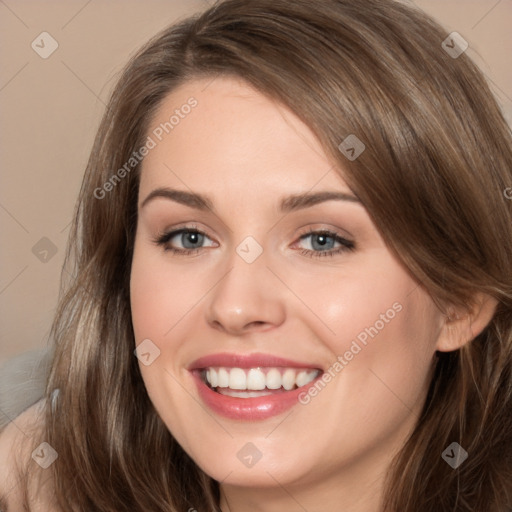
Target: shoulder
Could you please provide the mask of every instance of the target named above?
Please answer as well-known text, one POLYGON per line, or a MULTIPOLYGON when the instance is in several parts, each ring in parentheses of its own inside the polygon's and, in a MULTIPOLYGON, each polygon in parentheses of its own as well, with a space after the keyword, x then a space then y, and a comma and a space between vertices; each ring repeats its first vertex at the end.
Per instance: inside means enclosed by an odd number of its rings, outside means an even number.
MULTIPOLYGON (((0 510, 4 511, 13 512, 24 509, 22 505, 25 492, 27 489, 31 510, 35 512, 49 511, 49 507, 41 502, 44 498, 43 493, 35 492, 38 487, 39 478, 42 468, 49 459, 43 448, 40 448, 42 435, 44 428, 44 400, 40 400, 8 423, 0 432, 0 510), (38 455, 43 464, 36 465, 38 455), (30 496, 37 497, 33 501, 30 496)), ((43 480, 47 479, 43 475, 43 480)))

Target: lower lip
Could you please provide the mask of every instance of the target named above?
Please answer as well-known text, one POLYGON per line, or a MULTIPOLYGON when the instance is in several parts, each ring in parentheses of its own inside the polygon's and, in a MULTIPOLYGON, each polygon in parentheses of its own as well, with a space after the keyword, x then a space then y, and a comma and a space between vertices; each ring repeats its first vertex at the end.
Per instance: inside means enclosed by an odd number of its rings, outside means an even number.
POLYGON ((290 391, 280 392, 274 394, 259 397, 247 398, 232 397, 223 395, 214 391, 204 383, 200 376, 199 371, 193 371, 192 374, 196 382, 199 394, 205 404, 213 411, 218 414, 234 420, 256 421, 263 420, 276 415, 280 414, 298 404, 298 396, 308 390, 321 376, 321 374, 315 379, 307 385, 290 391))

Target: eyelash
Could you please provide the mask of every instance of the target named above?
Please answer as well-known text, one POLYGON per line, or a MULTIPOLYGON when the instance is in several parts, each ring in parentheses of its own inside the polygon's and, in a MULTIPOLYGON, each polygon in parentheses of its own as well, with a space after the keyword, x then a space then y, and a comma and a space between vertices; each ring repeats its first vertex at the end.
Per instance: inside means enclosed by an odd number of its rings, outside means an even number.
POLYGON ((178 255, 186 256, 190 255, 197 254, 201 248, 188 249, 184 248, 184 249, 172 247, 167 245, 170 240, 174 237, 180 234, 187 233, 197 233, 206 237, 207 237, 207 234, 193 226, 185 227, 164 233, 156 237, 154 241, 158 246, 162 246, 164 250, 172 253, 178 255))
POLYGON ((355 243, 341 236, 335 232, 323 229, 315 230, 316 229, 311 229, 299 236, 299 240, 302 240, 312 235, 322 235, 334 239, 334 241, 340 244, 340 247, 331 250, 319 251, 315 251, 307 249, 302 249, 301 252, 302 255, 314 258, 328 257, 328 256, 332 257, 345 252, 353 252, 357 248, 355 243))
MULTIPOLYGON (((300 241, 312 235, 322 235, 334 239, 334 241, 340 244, 339 248, 322 251, 316 251, 308 249, 301 249, 301 254, 312 258, 329 256, 332 257, 347 251, 352 252, 357 248, 355 243, 342 237, 335 232, 327 230, 318 230, 312 229, 298 236, 300 241)), ((174 254, 182 256, 187 256, 196 254, 205 247, 202 247, 192 249, 171 247, 167 245, 170 240, 176 236, 185 233, 196 233, 209 238, 208 235, 199 229, 191 226, 177 229, 157 236, 153 241, 156 245, 164 247, 164 251, 168 251, 174 254)))

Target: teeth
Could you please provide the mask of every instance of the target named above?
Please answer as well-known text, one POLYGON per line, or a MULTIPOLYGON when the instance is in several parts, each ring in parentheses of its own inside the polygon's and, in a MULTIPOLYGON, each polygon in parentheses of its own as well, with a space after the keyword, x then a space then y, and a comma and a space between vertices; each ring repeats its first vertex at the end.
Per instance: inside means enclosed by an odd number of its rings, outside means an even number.
MULTIPOLYGON (((229 375, 229 388, 236 390, 243 390, 247 389, 247 377, 244 370, 237 368, 232 368, 229 375)), ((211 370, 214 371, 216 370, 211 370)))
MULTIPOLYGON (((227 388, 238 391, 251 390, 249 391, 275 390, 282 388, 287 391, 295 388, 304 386, 315 379, 320 374, 320 370, 300 370, 292 368, 253 368, 249 369, 233 368, 224 368, 207 368, 205 374, 206 380, 212 388, 227 388)), ((263 396, 262 394, 246 393, 241 394, 234 392, 229 396, 242 396, 246 397, 255 396, 263 396)))
POLYGON ((247 380, 247 389, 254 390, 261 390, 265 389, 266 385, 266 379, 264 373, 258 369, 250 369, 248 373, 247 380))
POLYGON ((284 373, 282 379, 282 384, 285 390, 290 390, 294 388, 296 383, 296 373, 295 371, 291 369, 287 369, 284 373))
MULTIPOLYGON (((219 368, 217 373, 218 379, 217 387, 229 387, 229 382, 230 378, 229 373, 225 368, 219 368)), ((210 370, 210 371, 215 372, 215 370, 211 369, 210 370)))
POLYGON ((271 368, 268 372, 266 376, 266 387, 270 389, 278 389, 280 388, 282 384, 282 380, 280 372, 275 368, 271 368))
POLYGON ((306 384, 311 381, 309 374, 305 371, 301 371, 297 376, 296 379, 296 383, 298 387, 300 387, 306 384))
POLYGON ((229 388, 219 388, 219 393, 228 396, 240 398, 252 398, 270 395, 274 394, 270 391, 236 391, 229 388))
POLYGON ((207 372, 206 377, 208 381, 211 385, 213 387, 217 387, 218 385, 218 376, 217 372, 211 369, 210 368, 207 372))

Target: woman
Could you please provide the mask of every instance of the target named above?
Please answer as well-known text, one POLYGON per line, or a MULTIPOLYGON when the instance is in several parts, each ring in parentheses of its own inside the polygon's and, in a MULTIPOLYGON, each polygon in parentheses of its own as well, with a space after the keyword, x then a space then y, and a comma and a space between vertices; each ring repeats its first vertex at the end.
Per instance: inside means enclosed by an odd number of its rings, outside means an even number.
POLYGON ((16 421, 25 438, 11 425, 1 436, 19 473, 2 491, 11 511, 24 500, 35 510, 98 511, 288 510, 401 511, 506 511, 512 507, 512 206, 507 193, 512 181, 511 134, 482 76, 454 38, 444 45, 448 34, 422 13, 392 1, 227 0, 159 34, 131 60, 113 93, 93 147, 79 199, 69 258, 76 278, 62 298, 53 331, 56 347, 45 400, 16 421))

